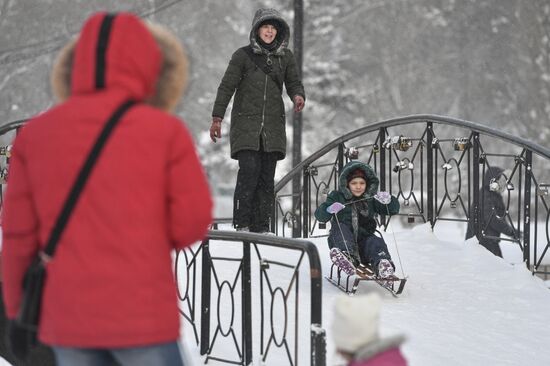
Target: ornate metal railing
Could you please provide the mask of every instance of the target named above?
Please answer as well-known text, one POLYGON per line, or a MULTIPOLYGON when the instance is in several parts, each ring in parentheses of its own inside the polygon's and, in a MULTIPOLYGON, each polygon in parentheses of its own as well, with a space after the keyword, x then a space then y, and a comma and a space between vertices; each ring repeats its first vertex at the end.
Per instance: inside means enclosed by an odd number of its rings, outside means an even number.
MULTIPOLYGON (((380 189, 389 191, 398 197, 402 207, 400 215, 408 222, 429 222, 433 228, 441 221, 455 221, 466 225, 469 221, 479 238, 487 237, 481 219, 481 213, 487 208, 483 207, 483 190, 479 189, 490 182, 484 182, 484 173, 489 167, 498 166, 506 169, 507 186, 503 194, 506 207, 505 219, 521 236, 516 238, 504 237, 500 240, 516 243, 523 253, 524 262, 535 273, 544 273, 542 264, 550 246, 549 225, 550 216, 548 190, 550 179, 550 150, 518 137, 472 122, 431 115, 416 115, 384 121, 367 126, 340 137, 327 144, 296 166, 276 184, 276 208, 274 224, 275 231, 280 235, 306 238, 327 235, 324 226, 316 221, 313 213, 329 191, 336 188, 338 175, 345 163, 352 159, 358 159, 371 165, 380 177, 380 189), (300 192, 292 192, 291 182, 295 179, 301 179, 300 192)), ((388 226, 389 218, 382 216, 380 224, 388 226)))
POLYGON ((313 365, 325 365, 325 332, 322 326, 322 282, 320 262, 316 247, 311 242, 252 233, 243 233, 231 231, 211 230, 206 241, 196 248, 178 252, 176 259, 176 274, 179 298, 181 302, 180 311, 192 328, 201 353, 205 358, 205 363, 210 360, 241 365, 251 365, 256 354, 263 364, 296 365, 309 362, 313 365), (300 294, 309 293, 309 298, 300 300, 300 294), (309 291, 299 291, 300 286, 309 287, 309 291), (310 342, 303 344, 299 341, 309 337, 310 342), (306 256, 309 265, 305 264, 306 256))

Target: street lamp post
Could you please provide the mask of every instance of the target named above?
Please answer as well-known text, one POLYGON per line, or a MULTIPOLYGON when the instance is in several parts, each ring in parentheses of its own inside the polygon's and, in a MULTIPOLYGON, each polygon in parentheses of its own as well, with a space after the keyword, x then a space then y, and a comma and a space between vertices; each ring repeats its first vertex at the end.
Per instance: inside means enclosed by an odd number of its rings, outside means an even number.
MULTIPOLYGON (((296 61, 298 74, 301 80, 302 76, 303 44, 303 0, 294 0, 294 54, 296 61)), ((302 113, 298 113, 294 112, 293 117, 293 166, 294 167, 300 163, 302 159, 301 148, 302 150, 302 113)), ((292 206, 295 211, 296 219, 296 223, 293 227, 293 237, 300 237, 302 225, 300 225, 302 216, 301 214, 300 195, 301 179, 300 175, 295 175, 292 184, 292 193, 293 201, 292 206)))

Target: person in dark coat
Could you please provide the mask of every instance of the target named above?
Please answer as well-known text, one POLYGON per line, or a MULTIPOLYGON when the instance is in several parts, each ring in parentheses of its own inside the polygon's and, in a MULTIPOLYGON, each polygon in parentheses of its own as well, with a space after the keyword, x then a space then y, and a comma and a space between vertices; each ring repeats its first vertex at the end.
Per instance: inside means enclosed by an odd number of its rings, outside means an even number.
POLYGON ((398 213, 400 206, 397 198, 386 192, 378 192, 379 180, 374 171, 370 166, 359 161, 352 161, 345 165, 339 178, 339 188, 330 192, 327 196, 327 200, 316 209, 315 216, 319 222, 327 222, 331 220, 331 227, 328 239, 329 248, 337 248, 342 252, 346 252, 355 267, 360 263, 370 266, 379 275, 386 277, 393 274, 394 266, 386 244, 383 238, 375 235, 377 224, 375 217, 379 215, 393 215, 398 213))
MULTIPOLYGON (((506 178, 503 174, 504 170, 499 167, 489 167, 485 173, 482 187, 479 193, 481 202, 481 218, 480 222, 482 235, 479 239, 479 243, 496 256, 502 257, 502 252, 499 245, 501 233, 514 238, 518 238, 518 231, 515 230, 506 219, 506 209, 502 195, 502 192, 506 189, 507 183, 506 178)), ((472 222, 474 217, 470 216, 465 239, 469 239, 476 235, 472 222)))
POLYGON ((229 102, 234 94, 234 99, 231 117, 230 136, 231 158, 238 160, 239 168, 234 196, 233 224, 239 230, 258 232, 268 232, 274 201, 274 178, 277 161, 283 159, 286 154, 286 140, 285 111, 282 94, 284 83, 288 95, 294 104, 294 112, 301 112, 305 103, 305 94, 295 59, 291 51, 287 48, 291 29, 279 13, 273 9, 259 9, 254 16, 248 45, 237 50, 233 54, 218 89, 212 113, 212 124, 210 128, 210 137, 214 143, 221 135, 221 125, 229 102))

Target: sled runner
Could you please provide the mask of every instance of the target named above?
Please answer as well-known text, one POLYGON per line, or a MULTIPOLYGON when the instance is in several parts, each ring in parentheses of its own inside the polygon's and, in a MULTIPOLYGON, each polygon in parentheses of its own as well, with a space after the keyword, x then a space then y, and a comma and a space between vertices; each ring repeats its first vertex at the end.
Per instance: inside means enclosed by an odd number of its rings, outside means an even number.
POLYGON ((406 278, 400 278, 394 275, 387 278, 381 278, 375 275, 374 271, 370 268, 362 264, 361 264, 355 269, 355 273, 349 274, 346 273, 337 265, 333 263, 331 267, 330 274, 326 279, 332 284, 349 295, 354 295, 361 281, 371 281, 376 283, 381 287, 390 292, 394 297, 398 297, 403 292, 406 281, 406 278))

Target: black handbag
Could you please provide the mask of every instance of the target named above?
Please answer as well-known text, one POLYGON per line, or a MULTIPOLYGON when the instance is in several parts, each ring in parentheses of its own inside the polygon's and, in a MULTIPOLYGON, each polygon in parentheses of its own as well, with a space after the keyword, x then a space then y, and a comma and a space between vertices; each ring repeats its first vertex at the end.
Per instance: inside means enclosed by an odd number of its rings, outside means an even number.
POLYGON ((15 324, 18 328, 18 340, 11 340, 12 348, 19 347, 18 352, 13 352, 19 358, 26 358, 32 349, 39 344, 37 337, 43 289, 46 278, 46 264, 53 256, 58 242, 96 161, 110 134, 123 115, 135 102, 131 101, 126 101, 111 115, 97 139, 81 169, 73 186, 67 198, 51 233, 46 246, 34 259, 25 274, 23 282, 23 297, 19 312, 15 320, 15 324), (23 341, 27 344, 14 344, 23 341))

